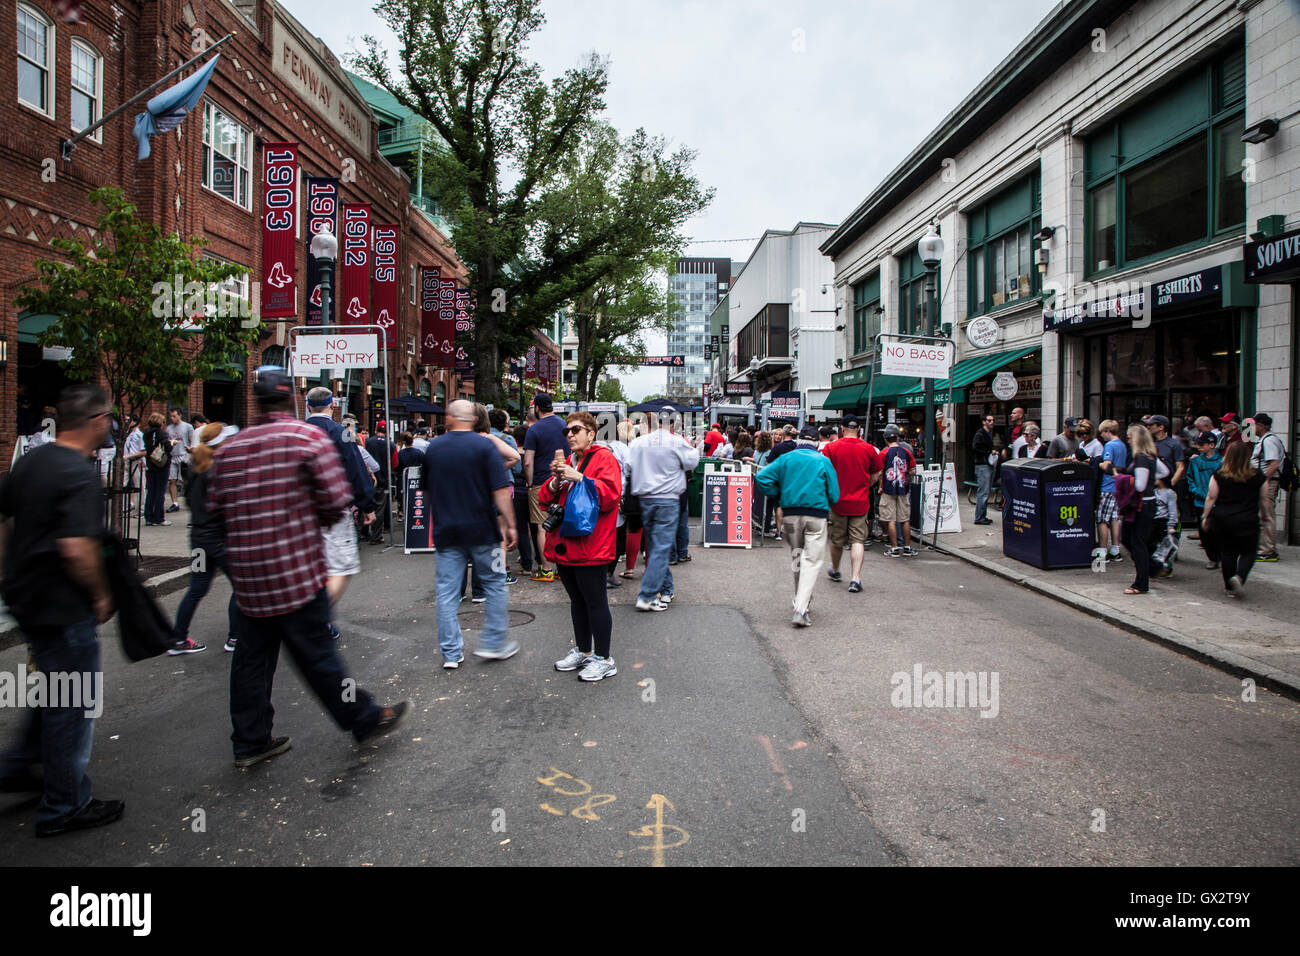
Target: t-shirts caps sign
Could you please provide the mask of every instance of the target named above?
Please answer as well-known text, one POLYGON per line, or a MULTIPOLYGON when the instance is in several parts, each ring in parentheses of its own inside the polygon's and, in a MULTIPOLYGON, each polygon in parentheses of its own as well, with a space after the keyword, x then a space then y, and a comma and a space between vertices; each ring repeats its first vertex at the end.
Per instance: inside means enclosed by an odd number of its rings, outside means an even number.
POLYGON ((262 287, 260 314, 267 318, 296 316, 296 263, 298 143, 265 143, 263 151, 264 161, 262 287))
POLYGON ((310 253, 311 242, 315 235, 324 229, 337 237, 338 231, 337 219, 339 187, 339 180, 335 178, 308 177, 308 183, 307 275, 307 286, 310 291, 306 311, 306 326, 332 325, 337 294, 331 295, 329 315, 322 315, 322 296, 319 260, 310 253))

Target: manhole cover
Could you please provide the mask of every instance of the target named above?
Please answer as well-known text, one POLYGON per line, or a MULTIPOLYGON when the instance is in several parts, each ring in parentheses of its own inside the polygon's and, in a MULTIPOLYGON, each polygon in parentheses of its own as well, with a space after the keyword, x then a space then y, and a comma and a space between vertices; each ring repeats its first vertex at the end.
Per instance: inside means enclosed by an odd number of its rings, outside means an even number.
MULTIPOLYGON (((482 627, 485 615, 483 610, 477 607, 462 609, 459 614, 459 620, 462 627, 482 627)), ((514 627, 527 624, 535 620, 535 615, 528 612, 516 610, 507 611, 508 627, 514 627)))

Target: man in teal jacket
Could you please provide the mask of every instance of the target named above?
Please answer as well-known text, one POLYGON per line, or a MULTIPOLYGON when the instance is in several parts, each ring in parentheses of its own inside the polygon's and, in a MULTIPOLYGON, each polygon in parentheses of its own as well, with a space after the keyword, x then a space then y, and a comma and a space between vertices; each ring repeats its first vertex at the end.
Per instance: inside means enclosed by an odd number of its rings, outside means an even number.
POLYGON ((756 479, 759 490, 768 496, 776 499, 783 516, 782 535, 790 549, 795 585, 793 625, 803 627, 811 626, 809 608, 814 587, 824 564, 828 539, 827 520, 831 507, 839 500, 840 492, 834 465, 818 451, 819 435, 815 427, 807 426, 799 434, 797 446, 762 469, 756 479))

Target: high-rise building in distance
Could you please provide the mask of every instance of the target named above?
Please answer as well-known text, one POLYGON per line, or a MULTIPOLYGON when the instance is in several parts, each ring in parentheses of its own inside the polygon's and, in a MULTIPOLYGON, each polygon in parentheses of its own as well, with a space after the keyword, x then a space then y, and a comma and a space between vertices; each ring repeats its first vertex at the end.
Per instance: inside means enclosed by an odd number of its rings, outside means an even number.
POLYGON ((673 301, 674 315, 668 338, 668 354, 685 356, 685 366, 669 368, 666 392, 676 398, 697 403, 701 398, 701 386, 708 376, 709 363, 705 359, 705 347, 709 342, 709 316, 717 304, 719 297, 728 291, 734 265, 729 258, 690 258, 678 258, 674 271, 669 277, 669 290, 673 301))

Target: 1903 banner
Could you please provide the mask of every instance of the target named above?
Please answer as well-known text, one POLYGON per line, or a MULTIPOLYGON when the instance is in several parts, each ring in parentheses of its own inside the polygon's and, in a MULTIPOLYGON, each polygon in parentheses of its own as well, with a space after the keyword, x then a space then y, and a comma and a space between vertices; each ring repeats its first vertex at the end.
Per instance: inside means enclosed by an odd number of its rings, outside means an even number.
POLYGON ((296 262, 298 143, 265 143, 264 148, 263 238, 261 315, 267 318, 296 316, 296 262))

